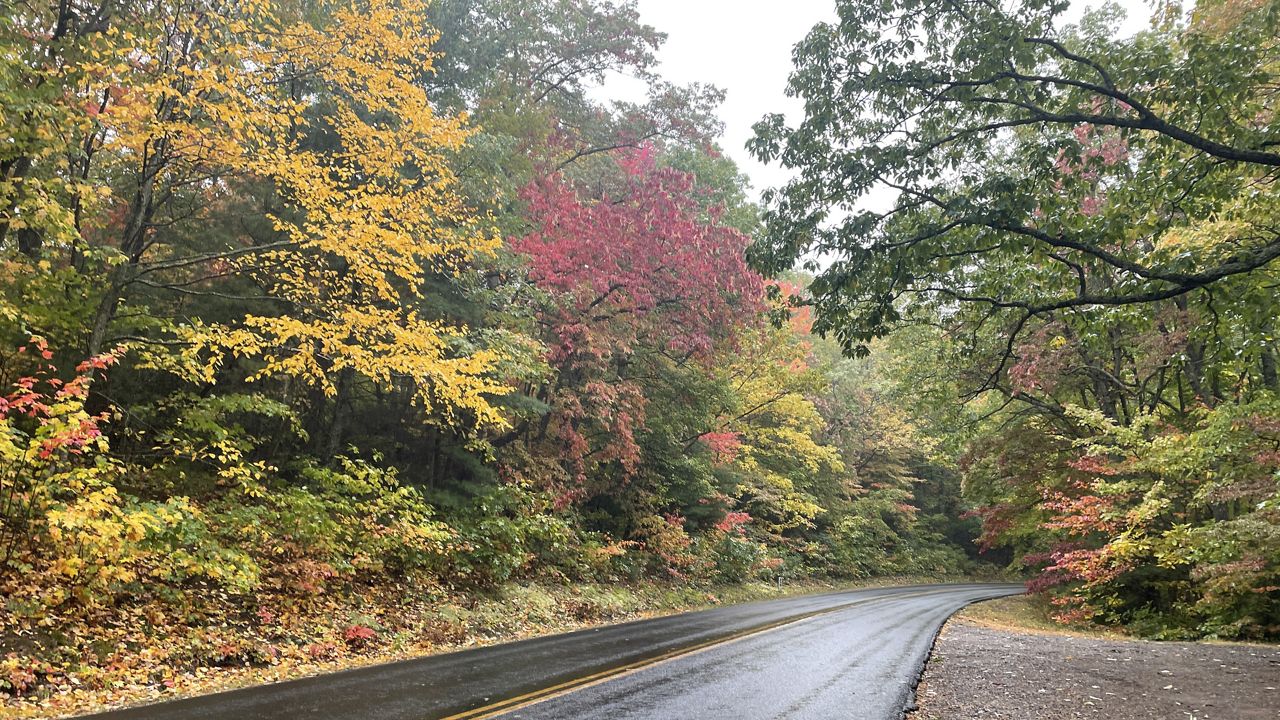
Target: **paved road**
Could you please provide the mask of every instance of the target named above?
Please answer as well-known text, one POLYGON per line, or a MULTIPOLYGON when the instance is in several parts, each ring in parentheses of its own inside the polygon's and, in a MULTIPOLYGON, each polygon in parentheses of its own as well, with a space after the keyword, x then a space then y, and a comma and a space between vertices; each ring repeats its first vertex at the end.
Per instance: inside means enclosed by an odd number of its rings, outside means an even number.
POLYGON ((825 719, 898 720, 914 696, 914 685, 939 627, 952 612, 971 600, 1005 594, 1010 591, 971 587, 924 595, 882 598, 806 619, 651 666, 501 715, 504 720, 641 720, 691 718, 706 720, 821 720, 825 719))
POLYGON ((534 639, 92 716, 104 720, 234 720, 244 719, 407 720, 495 717, 506 719, 635 718, 658 720, 682 718, 750 720, 757 718, 899 718, 938 626, 954 611, 971 601, 1022 592, 1016 585, 934 585, 838 592, 739 605, 534 639), (525 706, 555 686, 565 686, 564 693, 525 706), (587 678, 597 678, 597 683, 579 687, 587 678))

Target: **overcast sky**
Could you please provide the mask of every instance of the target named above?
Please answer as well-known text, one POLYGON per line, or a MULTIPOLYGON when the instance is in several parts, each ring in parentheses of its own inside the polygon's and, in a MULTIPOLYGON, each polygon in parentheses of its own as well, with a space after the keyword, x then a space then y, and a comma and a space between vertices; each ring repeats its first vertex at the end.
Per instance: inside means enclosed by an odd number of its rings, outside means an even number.
MULTIPOLYGON (((755 191, 784 182, 788 176, 781 168, 762 165, 750 157, 743 146, 751 135, 751 126, 767 113, 783 112, 796 121, 801 115, 801 105, 783 93, 791 69, 790 50, 816 22, 835 19, 834 0, 787 0, 780 2, 760 0, 637 0, 642 21, 669 35, 659 54, 661 74, 674 83, 706 82, 727 90, 727 99, 719 112, 726 128, 720 144, 751 178, 755 191)), ((1128 10, 1129 22, 1119 31, 1129 34, 1145 27, 1150 11, 1144 0, 1123 0, 1117 3, 1128 10)), ((635 99, 636 86, 618 78, 610 81, 602 91, 606 97, 635 99)), ((1082 5, 1069 14, 1076 18, 1082 5)))

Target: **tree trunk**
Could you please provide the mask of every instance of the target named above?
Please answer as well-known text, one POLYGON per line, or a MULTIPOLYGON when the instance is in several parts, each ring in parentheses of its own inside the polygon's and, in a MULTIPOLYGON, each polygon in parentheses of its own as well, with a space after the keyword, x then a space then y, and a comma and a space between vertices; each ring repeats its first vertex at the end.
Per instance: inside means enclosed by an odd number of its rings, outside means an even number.
MULTIPOLYGON (((0 165, 0 175, 7 181, 20 181, 29 173, 31 166, 31 157, 23 156, 0 165)), ((11 217, 16 209, 18 201, 16 192, 14 198, 0 215, 0 247, 3 247, 11 223, 4 218, 11 217)), ((19 239, 20 245, 23 240, 19 239)))
POLYGON ((1213 398, 1205 386, 1204 369, 1204 345, 1197 341, 1188 341, 1186 349, 1187 360, 1184 364, 1184 370, 1189 385, 1197 399, 1209 406, 1213 406, 1213 398))
MULTIPOLYGON (((1280 392, 1280 375, 1277 368, 1277 361, 1274 342, 1268 342, 1261 348, 1260 359, 1262 382, 1264 387, 1274 392, 1280 392)), ((1272 336, 1273 326, 1271 322, 1265 322, 1262 327, 1264 337, 1272 336)))
POLYGON ((334 406, 332 420, 329 426, 323 455, 330 464, 341 452, 349 413, 350 397, 354 380, 354 371, 350 368, 344 368, 339 372, 335 388, 334 406))
POLYGON ((108 285, 94 313, 90 328, 90 335, 87 348, 87 356, 92 357, 100 354, 104 351, 111 323, 114 319, 123 295, 124 289, 128 284, 131 275, 132 265, 124 265, 117 268, 111 273, 108 285))
POLYGON ((124 231, 121 237, 120 249, 127 260, 110 274, 110 280, 93 318, 87 353, 91 356, 101 353, 105 349, 109 328, 115 316, 126 289, 132 282, 147 246, 148 230, 155 211, 155 181, 164 165, 168 145, 164 138, 156 141, 151 153, 143 163, 138 185, 130 204, 124 231))

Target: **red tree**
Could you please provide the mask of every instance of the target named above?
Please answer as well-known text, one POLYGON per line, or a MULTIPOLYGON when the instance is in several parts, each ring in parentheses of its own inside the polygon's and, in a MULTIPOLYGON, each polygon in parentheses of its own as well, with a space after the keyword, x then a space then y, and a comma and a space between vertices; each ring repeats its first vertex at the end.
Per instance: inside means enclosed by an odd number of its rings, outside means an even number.
POLYGON ((673 169, 656 167, 653 149, 647 147, 618 157, 623 190, 617 195, 588 199, 562 175, 554 175, 528 186, 523 194, 537 229, 512 243, 515 250, 528 256, 530 280, 553 296, 541 319, 548 330, 548 361, 559 371, 556 383, 546 394, 554 409, 549 427, 570 459, 580 489, 589 457, 593 463, 617 461, 627 476, 633 472, 640 456, 634 433, 644 423, 645 386, 628 372, 640 354, 663 356, 675 362, 708 361, 716 344, 731 340, 736 329, 757 318, 762 310, 763 280, 746 266, 744 252, 749 239, 735 229, 718 224, 716 211, 709 213, 699 204, 693 176, 673 169))

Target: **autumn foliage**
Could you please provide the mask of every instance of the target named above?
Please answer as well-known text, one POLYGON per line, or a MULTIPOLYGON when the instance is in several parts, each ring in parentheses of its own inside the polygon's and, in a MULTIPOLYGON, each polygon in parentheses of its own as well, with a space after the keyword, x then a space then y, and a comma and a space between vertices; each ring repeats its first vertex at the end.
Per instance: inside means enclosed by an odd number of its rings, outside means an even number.
POLYGON ((654 52, 664 38, 627 3, 488 0, 102 4, 74 1, 18 7, 0 21, 0 586, 0 694, 27 713, 216 686, 226 677, 273 677, 457 644, 469 638, 609 617, 612 597, 585 598, 594 585, 688 589, 761 580, 862 577, 891 572, 942 574, 973 566, 966 538, 944 539, 941 498, 955 496, 954 483, 917 495, 915 488, 935 458, 885 436, 912 430, 907 417, 876 418, 888 395, 850 395, 841 376, 880 376, 811 334, 803 277, 769 284, 745 259, 760 218, 739 169, 715 147, 717 88, 673 85, 656 74, 654 52), (573 595, 538 621, 480 614, 481 598, 541 587, 573 595), (608 71, 629 74, 648 85, 647 101, 603 103, 593 93, 608 71))
POLYGON ((561 454, 570 461, 578 487, 585 483, 589 463, 618 463, 625 477, 634 475, 643 457, 634 430, 643 424, 648 403, 645 385, 627 370, 650 354, 674 363, 713 364, 715 349, 732 344, 740 328, 759 323, 762 290, 760 278, 747 268, 743 255, 748 239, 738 230, 698 218, 693 176, 671 168, 656 168, 652 145, 620 156, 618 197, 584 198, 562 175, 541 179, 521 193, 537 230, 511 243, 514 250, 529 257, 529 280, 550 295, 539 320, 548 329, 546 360, 557 376, 545 394, 555 411, 548 416, 561 454))

